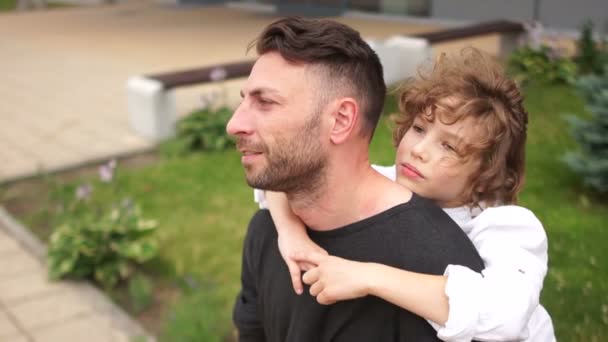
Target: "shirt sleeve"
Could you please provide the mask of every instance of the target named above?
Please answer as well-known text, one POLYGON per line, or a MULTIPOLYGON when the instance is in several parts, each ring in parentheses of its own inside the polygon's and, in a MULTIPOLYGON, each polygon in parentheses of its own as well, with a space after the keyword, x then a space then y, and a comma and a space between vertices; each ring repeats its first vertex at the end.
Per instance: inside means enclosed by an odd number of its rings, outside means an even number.
POLYGON ((500 341, 521 340, 528 337, 527 325, 532 314, 539 304, 539 298, 547 268, 547 238, 541 223, 531 211, 517 206, 503 206, 484 210, 471 224, 469 236, 483 260, 486 267, 480 274, 466 267, 455 265, 449 265, 444 273, 448 277, 445 292, 449 299, 449 316, 444 326, 430 322, 438 330, 438 337, 445 341, 469 341, 473 339, 488 341, 500 341))
POLYGON ((268 209, 268 207, 265 196, 264 190, 256 189, 253 190, 254 198, 254 202, 259 204, 259 209, 268 209))
POLYGON ((387 166, 382 166, 374 164, 372 164, 372 168, 384 176, 394 181, 396 180, 396 169, 395 165, 387 166))
POLYGON ((253 219, 244 242, 242 261, 241 280, 241 290, 237 296, 233 311, 233 320, 239 335, 238 342, 262 342, 266 341, 262 322, 257 309, 258 298, 255 277, 256 273, 253 266, 255 260, 253 239, 256 235, 252 233, 252 227, 253 219))

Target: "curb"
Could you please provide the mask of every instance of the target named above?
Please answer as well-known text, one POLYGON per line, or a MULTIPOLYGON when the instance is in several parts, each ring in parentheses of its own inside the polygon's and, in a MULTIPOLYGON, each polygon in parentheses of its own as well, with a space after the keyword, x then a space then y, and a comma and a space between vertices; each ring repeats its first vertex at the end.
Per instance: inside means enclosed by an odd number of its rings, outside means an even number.
MULTIPOLYGON (((143 337, 145 341, 152 342, 156 342, 156 338, 148 333, 145 329, 120 307, 108 298, 103 292, 88 281, 64 281, 76 292, 89 299, 95 310, 100 313, 109 314, 112 320, 112 325, 124 332, 133 340, 138 340, 143 337)), ((3 230, 40 261, 42 265, 46 265, 46 256, 47 248, 37 237, 21 224, 0 205, 0 230, 3 230)))

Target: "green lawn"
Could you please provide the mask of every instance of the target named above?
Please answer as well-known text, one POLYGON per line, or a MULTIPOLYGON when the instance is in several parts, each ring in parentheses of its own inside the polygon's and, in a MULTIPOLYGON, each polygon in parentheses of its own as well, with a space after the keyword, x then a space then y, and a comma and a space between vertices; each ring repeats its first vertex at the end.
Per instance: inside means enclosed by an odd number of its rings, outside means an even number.
MULTIPOLYGON (((597 199, 581 189, 581 182, 558 160, 564 151, 574 147, 561 113, 566 112, 582 113, 582 105, 570 89, 563 87, 532 87, 527 90, 527 104, 530 114, 527 187, 521 197, 521 204, 533 210, 544 224, 548 232, 550 248, 550 268, 541 300, 553 317, 559 341, 598 341, 608 335, 608 255, 604 246, 608 239, 608 231, 604 225, 608 220, 608 205, 598 203, 597 199)), ((199 312, 203 316, 212 316, 220 323, 212 329, 229 332, 231 307, 239 286, 240 250, 248 220, 255 210, 251 191, 245 184, 238 154, 233 151, 200 154, 184 158, 162 159, 157 163, 142 168, 120 169, 119 181, 123 192, 130 194, 142 205, 146 216, 159 220, 160 253, 164 271, 156 276, 163 278, 194 279, 214 301, 196 301, 196 310, 183 312, 199 312)), ((386 120, 380 124, 372 145, 372 162, 388 164, 393 162, 394 151, 390 141, 390 128, 386 120)), ((42 226, 52 212, 51 208, 44 213, 22 217, 32 227, 42 226)), ((65 192, 72 194, 73 184, 65 192)))
POLYGON ((13 10, 16 8, 16 0, 0 0, 0 12, 4 11, 8 11, 13 10))

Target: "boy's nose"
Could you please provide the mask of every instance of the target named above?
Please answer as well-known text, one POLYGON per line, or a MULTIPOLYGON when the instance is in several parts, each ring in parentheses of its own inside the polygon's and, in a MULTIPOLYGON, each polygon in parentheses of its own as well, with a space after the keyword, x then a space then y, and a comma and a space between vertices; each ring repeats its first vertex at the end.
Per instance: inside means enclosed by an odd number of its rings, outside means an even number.
POLYGON ((427 148, 427 143, 425 139, 421 139, 412 147, 411 152, 412 156, 421 160, 426 160, 428 155, 427 148))

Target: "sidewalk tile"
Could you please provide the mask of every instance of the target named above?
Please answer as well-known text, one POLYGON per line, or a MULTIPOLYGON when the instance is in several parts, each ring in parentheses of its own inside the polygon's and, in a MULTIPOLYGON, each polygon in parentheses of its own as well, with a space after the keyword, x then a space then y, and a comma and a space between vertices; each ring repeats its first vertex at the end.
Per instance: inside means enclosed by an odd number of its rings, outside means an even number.
POLYGON ((19 330, 17 328, 9 318, 7 314, 2 311, 0 311, 0 341, 7 340, 9 336, 11 336, 15 335, 19 333, 19 330))
POLYGON ((17 276, 37 271, 42 272, 46 272, 39 261, 23 250, 21 251, 3 254, 0 260, 0 282, 4 278, 17 276))
MULTIPOLYGON (((48 295, 18 304, 8 308, 24 328, 30 330, 38 328, 42 328, 51 324, 56 325, 63 324, 77 316, 92 313, 92 309, 85 299, 73 292, 62 292, 48 295)), ((71 341, 78 341, 78 339, 68 339, 71 341)))
POLYGON ((4 336, 0 335, 0 342, 30 342, 26 337, 21 334, 10 334, 12 335, 8 335, 4 336))
POLYGON ((11 237, 4 232, 0 230, 0 253, 4 254, 7 253, 13 253, 21 251, 21 246, 11 237))
POLYGON ((22 301, 34 297, 55 292, 70 289, 67 285, 60 283, 52 282, 47 279, 46 271, 40 272, 32 271, 31 274, 16 276, 8 279, 4 279, 0 284, 0 300, 9 306, 16 305, 22 301))
POLYGON ((130 342, 129 336, 113 327, 110 319, 103 316, 94 315, 84 317, 71 320, 61 324, 55 324, 46 328, 33 331, 32 334, 36 342, 53 342, 76 341, 99 342, 130 342))

